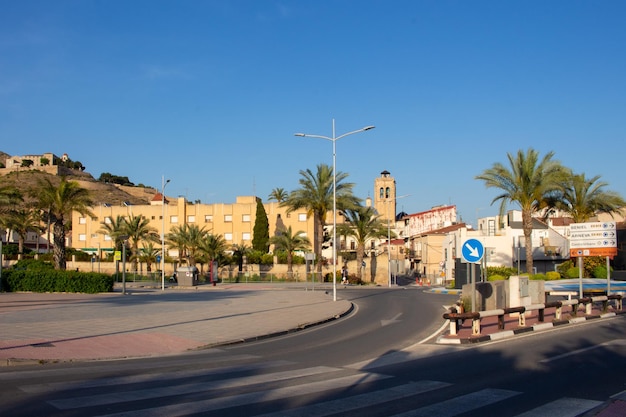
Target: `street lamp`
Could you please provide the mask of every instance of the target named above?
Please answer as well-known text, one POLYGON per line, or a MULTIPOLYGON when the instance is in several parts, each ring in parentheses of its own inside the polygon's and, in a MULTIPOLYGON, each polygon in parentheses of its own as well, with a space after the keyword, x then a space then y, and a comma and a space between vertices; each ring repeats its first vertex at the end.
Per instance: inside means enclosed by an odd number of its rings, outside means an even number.
POLYGON ((161 250, 161 271, 162 287, 162 291, 166 290, 165 289, 165 273, 164 269, 165 261, 165 236, 164 232, 165 224, 165 199, 164 192, 165 186, 170 182, 169 178, 166 182, 163 175, 162 177, 162 186, 161 190, 162 200, 162 219, 161 242, 162 247, 161 250))
POLYGON ((123 248, 122 255, 122 266, 123 270, 122 277, 122 294, 125 295, 126 293, 126 247, 127 241, 129 237, 128 235, 122 235, 118 237, 122 241, 123 245, 122 250, 123 248))
MULTIPOLYGON (((387 200, 387 212, 388 234, 387 248, 388 254, 388 286, 391 287, 392 285, 391 262, 391 254, 390 249, 391 251, 390 236, 391 238, 390 231, 391 217, 389 211, 389 203, 396 200, 410 196, 410 194, 400 196, 387 200)), ((394 224, 395 222, 395 212, 394 214, 394 224)))
POLYGON ((300 133, 296 133, 295 136, 317 138, 328 140, 332 142, 333 162, 333 301, 336 301, 336 267, 337 259, 336 216, 337 207, 336 206, 336 141, 344 137, 369 130, 374 129, 376 126, 367 126, 360 129, 343 134, 339 136, 335 136, 335 119, 332 119, 332 137, 310 134, 300 133))

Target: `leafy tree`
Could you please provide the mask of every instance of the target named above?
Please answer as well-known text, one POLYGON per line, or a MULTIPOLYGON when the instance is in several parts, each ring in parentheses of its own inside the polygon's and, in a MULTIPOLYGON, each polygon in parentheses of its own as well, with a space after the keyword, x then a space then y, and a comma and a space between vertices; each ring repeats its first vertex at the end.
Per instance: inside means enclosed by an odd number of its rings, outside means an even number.
MULTIPOLYGON (((314 251, 318 260, 322 259, 321 252, 324 235, 324 228, 327 223, 327 212, 332 214, 333 204, 333 168, 325 164, 318 164, 316 174, 309 169, 300 172, 301 177, 299 181, 300 188, 291 192, 286 200, 279 205, 288 207, 288 213, 303 208, 307 209, 308 215, 313 216, 315 229, 314 251)), ((338 172, 336 176, 336 207, 338 211, 354 208, 358 206, 360 201, 352 192, 354 184, 345 181, 349 174, 338 172)), ((322 267, 322 262, 317 262, 317 271, 321 277, 322 267)))
POLYGON ((279 203, 281 203, 287 199, 289 194, 284 188, 274 188, 271 192, 268 197, 268 200, 274 200, 278 202, 279 203))
POLYGON ((94 216, 90 209, 93 204, 88 190, 80 186, 78 182, 74 181, 68 181, 66 177, 62 177, 58 185, 53 184, 49 178, 40 179, 37 186, 32 192, 33 196, 38 199, 38 204, 41 209, 46 210, 49 214, 53 223, 54 255, 54 263, 56 269, 66 269, 66 222, 70 222, 73 210, 83 215, 87 215, 94 216))
MULTIPOLYGON (((356 252, 357 256, 357 276, 360 282, 362 279, 362 265, 365 253, 365 248, 367 243, 374 239, 382 238, 387 236, 387 228, 380 218, 376 211, 373 207, 366 207, 360 206, 355 209, 349 209, 344 212, 346 223, 342 224, 338 226, 338 231, 341 235, 353 237, 356 240, 357 246, 356 252)), ((371 281, 374 282, 374 276, 371 281)))
POLYGON ((516 155, 508 154, 509 168, 500 163, 494 163, 492 167, 486 170, 475 178, 484 181, 487 188, 497 188, 501 190, 501 194, 497 195, 492 202, 500 201, 500 215, 504 216, 509 203, 516 203, 520 206, 522 214, 522 226, 525 239, 526 261, 527 273, 533 273, 532 242, 531 236, 533 227, 532 222, 533 214, 548 208, 550 204, 554 204, 563 191, 563 185, 570 174, 568 169, 564 168, 558 161, 552 159, 554 153, 550 152, 540 159, 538 152, 530 147, 525 153, 520 149, 516 155))
POLYGON ((589 221, 590 218, 600 213, 606 213, 612 215, 619 212, 626 205, 626 201, 616 192, 606 191, 603 189, 609 184, 599 180, 601 176, 596 176, 590 179, 586 178, 584 173, 571 175, 567 180, 562 193, 554 203, 555 207, 569 214, 575 223, 581 223, 589 221))
POLYGON ((270 239, 270 243, 274 244, 277 251, 285 251, 287 256, 287 270, 288 278, 292 278, 293 274, 293 257, 294 251, 300 250, 304 250, 310 247, 310 241, 308 237, 306 237, 304 231, 298 231, 294 234, 291 225, 285 230, 281 231, 270 239))
POLYGON ((114 246, 116 250, 121 250, 123 242, 122 236, 126 234, 125 228, 126 224, 124 217, 118 214, 115 219, 111 219, 110 223, 105 222, 101 222, 101 227, 98 231, 98 233, 108 236, 114 241, 114 246))
POLYGON ((253 230, 253 234, 252 245, 253 249, 263 252, 263 253, 267 253, 269 249, 269 223, 267 215, 264 207, 261 200, 257 198, 256 216, 255 223, 253 230))
POLYGON ((29 159, 23 159, 21 162, 21 167, 32 167, 30 166, 34 165, 34 161, 33 161, 29 159))

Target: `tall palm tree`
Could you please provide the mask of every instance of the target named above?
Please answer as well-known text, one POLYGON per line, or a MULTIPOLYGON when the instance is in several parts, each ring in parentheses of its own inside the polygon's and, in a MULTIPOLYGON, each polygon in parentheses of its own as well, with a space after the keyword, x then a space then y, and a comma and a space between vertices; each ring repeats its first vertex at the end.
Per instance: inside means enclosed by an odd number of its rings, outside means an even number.
MULTIPOLYGON (((338 231, 341 235, 353 237, 356 241, 357 245, 356 251, 357 257, 357 276, 360 281, 362 278, 362 266, 365 253, 366 244, 371 240, 380 238, 387 237, 387 228, 380 218, 376 211, 373 207, 368 207, 360 206, 357 208, 344 211, 346 223, 338 226, 338 231)), ((374 276, 372 276, 372 282, 374 282, 374 276)))
POLYGON ((619 212, 626 205, 626 201, 616 192, 606 191, 602 189, 608 185, 605 181, 599 181, 600 176, 596 176, 589 179, 588 180, 584 173, 572 175, 568 180, 562 194, 556 202, 555 207, 571 215, 574 222, 579 223, 587 222, 592 217, 599 213, 606 213, 612 215, 619 212))
POLYGON ((32 190, 33 197, 37 198, 39 207, 44 210, 47 210, 51 218, 53 225, 53 233, 54 247, 53 256, 56 269, 66 269, 66 227, 71 219, 72 212, 76 211, 82 215, 94 216, 90 209, 93 204, 91 199, 89 190, 81 187, 78 182, 69 180, 65 177, 62 177, 58 185, 53 184, 49 178, 39 179, 36 189, 32 190))
POLYGON ((308 237, 306 237, 304 231, 298 231, 294 233, 291 226, 271 238, 270 239, 270 243, 275 245, 275 250, 282 250, 286 252, 287 256, 287 272, 288 278, 292 278, 293 274, 293 270, 292 266, 293 262, 293 253, 297 250, 304 250, 310 247, 310 241, 308 237))
POLYGON ((24 243, 28 232, 36 232, 39 240, 39 234, 42 230, 40 226, 40 218, 38 210, 23 208, 16 209, 8 211, 0 220, 0 224, 5 228, 11 230, 18 235, 18 259, 22 259, 24 251, 24 243))
POLYGON ((119 214, 116 218, 111 220, 111 222, 101 222, 101 227, 98 231, 98 233, 108 236, 114 241, 114 246, 115 250, 121 250, 123 242, 122 236, 124 236, 126 232, 125 231, 126 223, 124 217, 119 214))
POLYGON ((281 203, 287 199, 289 193, 283 188, 279 188, 277 187, 272 190, 268 197, 268 200, 274 200, 278 202, 279 203, 281 203))
POLYGON ((127 237, 131 247, 131 259, 134 260, 135 266, 135 271, 137 271, 139 261, 138 257, 139 253, 139 245, 141 241, 155 242, 155 243, 160 241, 160 237, 156 228, 151 226, 150 225, 150 220, 141 214, 137 216, 132 215, 128 218, 123 217, 123 225, 122 230, 127 237))
MULTIPOLYGON (((333 204, 333 170, 331 166, 324 164, 318 164, 315 174, 309 169, 300 172, 301 177, 299 181, 300 188, 291 192, 286 200, 279 205, 288 207, 288 213, 301 208, 306 208, 309 215, 313 216, 315 230, 314 251, 318 260, 322 259, 321 254, 328 211, 332 214, 333 204)), ((336 176, 336 206, 338 211, 354 208, 358 206, 361 201, 351 193, 354 185, 345 181, 349 174, 338 172, 336 176)), ((317 271, 321 276, 322 268, 322 262, 317 262, 317 271)))
POLYGON ((500 199, 500 215, 504 216, 509 203, 516 203, 520 206, 522 214, 522 226, 525 239, 526 269, 527 273, 533 273, 532 242, 531 238, 533 226, 532 224, 533 214, 548 208, 555 203, 562 194, 564 184, 570 174, 569 170, 564 167, 557 161, 552 159, 555 153, 550 152, 540 159, 537 150, 530 148, 524 153, 521 149, 514 155, 508 153, 509 168, 500 163, 494 163, 492 167, 486 170, 475 178, 484 181, 487 188, 499 188, 502 192, 493 199, 492 204, 500 199))
POLYGON ((169 243, 178 248, 179 254, 179 258, 186 257, 189 266, 194 266, 196 263, 196 259, 201 253, 200 249, 201 243, 205 238, 208 233, 208 231, 195 225, 183 224, 185 225, 173 227, 171 231, 166 237, 169 243))

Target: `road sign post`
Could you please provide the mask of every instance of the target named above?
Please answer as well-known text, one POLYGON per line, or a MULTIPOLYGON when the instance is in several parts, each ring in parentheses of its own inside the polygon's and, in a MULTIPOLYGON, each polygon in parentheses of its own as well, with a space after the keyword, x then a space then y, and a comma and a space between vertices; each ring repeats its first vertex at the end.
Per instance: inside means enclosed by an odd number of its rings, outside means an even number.
MULTIPOLYGON (((475 239, 469 239, 464 242, 461 251, 462 257, 466 262, 474 264, 480 263, 484 255, 484 246, 479 240, 475 239)), ((476 276, 473 264, 471 267, 470 280, 472 287, 472 298, 471 296, 472 304, 472 312, 474 312, 476 303, 475 301, 476 297, 476 293, 475 289, 476 285, 476 276)), ((470 267, 468 264, 468 268, 470 267)))

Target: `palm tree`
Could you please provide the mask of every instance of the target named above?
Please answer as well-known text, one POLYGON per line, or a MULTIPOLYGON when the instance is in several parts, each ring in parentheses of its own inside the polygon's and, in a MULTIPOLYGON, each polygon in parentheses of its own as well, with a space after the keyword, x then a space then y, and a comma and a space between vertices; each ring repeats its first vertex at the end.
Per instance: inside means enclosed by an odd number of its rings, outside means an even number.
POLYGON ((139 261, 138 257, 139 253, 139 245, 141 241, 155 242, 159 242, 160 238, 157 229, 151 226, 150 225, 150 220, 143 215, 136 216, 131 214, 129 218, 123 218, 123 223, 122 230, 127 237, 131 247, 131 259, 133 259, 135 263, 135 271, 137 271, 139 261))
POLYGON ((249 247, 242 243, 243 244, 234 244, 232 247, 232 259, 236 262, 238 266, 238 271, 240 275, 243 271, 243 265, 244 257, 249 253, 250 249, 249 247))
MULTIPOLYGON (((318 164, 316 174, 309 169, 300 172, 301 177, 299 181, 301 188, 291 192, 288 197, 280 206, 288 207, 288 213, 304 207, 308 210, 308 214, 314 218, 315 232, 314 250, 317 259, 322 260, 321 253, 324 236, 324 228, 326 224, 327 213, 333 209, 333 168, 325 164, 318 164)), ((338 172, 336 176, 336 206, 338 211, 354 208, 358 206, 361 201, 351 193, 355 184, 344 182, 348 174, 338 172)), ((322 268, 322 262, 317 262, 317 272, 321 276, 322 268)))
POLYGON ((39 212, 37 210, 21 208, 8 211, 6 215, 0 218, 0 223, 5 228, 11 230, 18 235, 18 259, 22 259, 24 251, 24 244, 28 231, 37 232, 39 240, 39 233, 41 232, 39 212))
POLYGON ((584 173, 572 175, 568 180, 562 195, 555 203, 555 207, 571 215, 573 222, 578 223, 586 222, 592 217, 599 213, 606 213, 612 215, 619 212, 626 205, 626 201, 617 193, 603 190, 608 184, 599 180, 601 176, 596 176, 590 179, 586 178, 584 173))
POLYGON ((217 261, 218 267, 224 261, 225 255, 228 245, 226 241, 222 235, 215 235, 207 233, 199 243, 199 248, 200 253, 206 255, 209 261, 209 271, 211 271, 211 266, 214 261, 217 261))
POLYGON ((152 263, 156 263, 156 258, 161 252, 160 248, 155 247, 153 242, 142 242, 142 248, 139 249, 138 253, 135 258, 140 262, 146 263, 146 270, 148 273, 152 271, 151 267, 152 263))
POLYGON ((166 237, 169 243, 178 248, 180 258, 184 256, 187 258, 189 266, 194 266, 196 263, 196 259, 200 254, 200 249, 201 243, 205 238, 208 233, 208 231, 195 225, 183 224, 185 225, 173 227, 171 231, 166 237))
POLYGON ((283 188, 274 188, 271 192, 268 197, 268 200, 274 200, 278 202, 278 203, 282 203, 284 201, 288 198, 288 192, 283 188))
POLYGON ((292 266, 293 262, 293 252, 299 250, 304 250, 310 247, 310 241, 308 237, 306 237, 304 231, 298 231, 294 234, 290 225, 287 229, 282 231, 278 234, 270 238, 270 243, 275 245, 275 250, 282 250, 286 252, 287 256, 287 272, 288 278, 292 278, 293 274, 293 270, 292 266))
POLYGON ((68 180, 63 176, 58 185, 53 184, 49 178, 39 179, 37 188, 32 191, 34 197, 38 199, 38 204, 41 209, 47 210, 51 218, 53 226, 54 253, 53 253, 55 269, 66 269, 66 222, 70 222, 73 210, 83 215, 94 216, 89 207, 93 205, 91 200, 89 190, 81 187, 78 182, 68 180))
POLYGON ((114 248, 117 250, 121 250, 124 239, 122 237, 126 234, 125 229, 126 225, 125 218, 119 214, 115 219, 110 222, 101 222, 101 227, 98 231, 98 233, 108 236, 114 241, 114 248))
POLYGON ((19 203, 23 201, 23 197, 21 193, 17 188, 13 186, 8 185, 0 187, 0 208, 13 205, 19 203))
MULTIPOLYGON (((387 237, 387 228, 380 218, 376 211, 373 207, 365 207, 361 206, 355 209, 346 210, 344 214, 346 222, 338 227, 338 231, 341 235, 353 237, 356 241, 357 245, 356 251, 357 257, 357 276, 360 281, 362 278, 362 265, 365 253, 365 248, 368 241, 380 238, 387 237)), ((372 276, 372 282, 374 282, 374 277, 372 276)))
POLYGON ((538 152, 530 147, 525 153, 520 149, 516 155, 507 154, 510 165, 509 169, 500 163, 494 163, 492 167, 476 177, 476 179, 483 180, 487 188, 498 188, 503 192, 495 197, 491 205, 500 199, 500 215, 504 216, 508 203, 516 203, 520 206, 522 214, 522 226, 525 239, 526 263, 526 269, 527 273, 533 273, 532 244, 531 236, 533 227, 533 214, 548 208, 556 202, 561 195, 566 180, 571 173, 557 161, 552 159, 554 152, 548 152, 540 161, 538 152))

